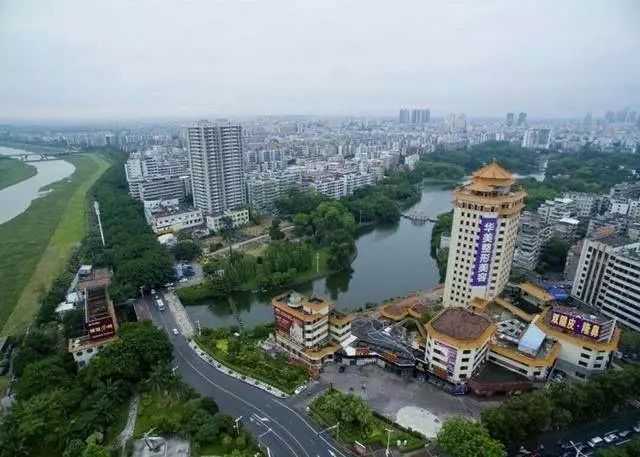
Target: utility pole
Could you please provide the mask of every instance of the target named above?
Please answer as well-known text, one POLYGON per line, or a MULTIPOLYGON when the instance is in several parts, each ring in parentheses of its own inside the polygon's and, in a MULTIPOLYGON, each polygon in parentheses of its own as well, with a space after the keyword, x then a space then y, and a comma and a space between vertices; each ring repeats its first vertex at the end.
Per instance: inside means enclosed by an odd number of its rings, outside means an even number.
POLYGON ((103 247, 105 247, 105 240, 102 226, 101 221, 101 217, 100 213, 99 204, 96 200, 93 203, 95 213, 97 217, 99 228, 102 244, 103 247))
POLYGON ((390 455, 390 434, 392 430, 390 429, 386 429, 388 437, 387 438, 387 444, 385 454, 386 457, 389 457, 390 455))
POLYGON ((237 434, 240 435, 239 423, 243 417, 244 416, 239 416, 239 417, 234 420, 236 421, 234 421, 237 434))
POLYGON ((196 320, 195 322, 198 329, 198 336, 201 336, 201 327, 200 320, 196 320))
POLYGON ((320 253, 318 252, 316 252, 316 272, 318 275, 319 271, 319 267, 320 253))

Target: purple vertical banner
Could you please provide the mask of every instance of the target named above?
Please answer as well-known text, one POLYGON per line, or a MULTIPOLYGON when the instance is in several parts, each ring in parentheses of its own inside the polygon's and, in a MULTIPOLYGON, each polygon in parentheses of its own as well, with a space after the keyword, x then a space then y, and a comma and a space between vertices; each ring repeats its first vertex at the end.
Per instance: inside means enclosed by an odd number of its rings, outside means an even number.
POLYGON ((486 286, 490 275, 493 248, 495 243, 495 236, 497 228, 497 217, 481 217, 480 222, 477 246, 477 250, 474 261, 474 266, 471 281, 471 286, 486 286))

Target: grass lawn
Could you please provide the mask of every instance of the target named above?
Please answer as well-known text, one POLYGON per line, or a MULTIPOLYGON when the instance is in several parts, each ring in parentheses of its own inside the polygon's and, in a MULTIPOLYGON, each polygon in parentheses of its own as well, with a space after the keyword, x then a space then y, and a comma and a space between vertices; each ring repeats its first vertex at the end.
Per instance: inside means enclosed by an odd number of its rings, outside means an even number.
POLYGON ((10 186, 34 176, 37 172, 36 168, 18 160, 0 157, 0 190, 10 186))
POLYGON ((96 154, 85 154, 64 158, 77 168, 69 179, 59 181, 48 186, 51 191, 44 196, 33 201, 27 210, 12 220, 0 225, 0 291, 0 323, 3 327, 0 336, 19 333, 25 329, 38 309, 38 298, 50 285, 62 266, 67 262, 72 250, 81 240, 86 232, 86 193, 97 179, 109 166, 109 161, 96 154))
POLYGON ((155 391, 147 393, 142 393, 140 397, 139 404, 138 413, 134 430, 134 436, 139 437, 154 427, 154 423, 161 417, 165 417, 170 423, 178 423, 180 419, 184 416, 184 409, 180 400, 169 396, 162 392, 155 391))

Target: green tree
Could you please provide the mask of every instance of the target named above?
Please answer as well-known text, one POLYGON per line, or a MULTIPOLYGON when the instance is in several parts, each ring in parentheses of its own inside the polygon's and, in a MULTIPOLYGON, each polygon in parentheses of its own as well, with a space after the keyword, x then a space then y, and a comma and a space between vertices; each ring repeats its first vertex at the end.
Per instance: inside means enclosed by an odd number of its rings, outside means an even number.
POLYGON ((154 366, 166 364, 172 359, 172 346, 165 332, 157 328, 149 321, 126 323, 122 325, 118 333, 119 338, 104 348, 83 371, 89 382, 94 385, 109 378, 120 379, 130 382, 136 382, 146 377, 151 371, 154 366))
POLYGON ((542 251, 538 265, 536 269, 539 273, 554 272, 563 272, 567 256, 570 247, 570 243, 557 236, 552 236, 542 251))
POLYGON ((82 454, 82 457, 112 457, 108 449, 98 444, 93 443, 87 445, 82 454))
POLYGON ((17 395, 18 399, 24 400, 52 389, 70 387, 74 381, 73 375, 66 370, 63 362, 59 356, 52 356, 34 362, 26 366, 22 375, 18 380, 16 385, 17 395))
POLYGON ((271 223, 271 225, 269 229, 269 233, 270 239, 274 241, 281 240, 285 238, 285 235, 280 228, 281 222, 281 220, 277 218, 274 218, 271 223))
POLYGON ((63 329, 63 336, 67 339, 76 338, 84 334, 85 330, 85 320, 84 309, 80 308, 78 309, 73 309, 69 311, 64 314, 62 319, 63 329))
POLYGON ((476 423, 464 418, 453 417, 445 420, 441 429, 436 438, 436 443, 438 447, 448 455, 452 457, 502 457, 505 453, 503 445, 498 441, 493 439, 482 424, 476 423))
POLYGON ((180 241, 174 246, 173 251, 174 257, 178 260, 188 261, 192 261, 199 257, 202 253, 202 249, 196 241, 190 240, 183 240, 185 241, 180 241))

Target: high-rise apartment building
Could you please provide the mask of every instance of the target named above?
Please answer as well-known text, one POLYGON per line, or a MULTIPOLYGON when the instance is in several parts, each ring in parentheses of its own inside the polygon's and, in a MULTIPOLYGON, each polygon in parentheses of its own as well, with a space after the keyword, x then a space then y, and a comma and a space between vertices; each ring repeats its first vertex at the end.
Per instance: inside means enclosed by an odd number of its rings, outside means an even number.
POLYGON ((513 126, 514 122, 515 115, 513 112, 509 112, 506 116, 506 125, 510 127, 513 126))
POLYGON ((404 109, 400 109, 399 116, 399 122, 405 124, 406 124, 410 123, 411 118, 410 117, 411 115, 409 109, 408 109, 402 108, 404 109))
POLYGON ((579 262, 573 282, 572 295, 584 302, 596 308, 605 315, 616 319, 621 323, 637 331, 640 331, 640 283, 637 279, 640 275, 640 242, 617 236, 612 236, 607 238, 597 239, 586 239, 583 244, 579 262))
POLYGON ((501 293, 508 280, 517 236, 519 217, 524 205, 525 191, 515 184, 515 176, 495 163, 492 163, 474 172, 471 182, 454 190, 454 213, 443 300, 444 307, 456 306, 463 307, 469 306, 469 300, 476 297, 485 300, 491 300, 501 293))
POLYGON ((523 112, 520 112, 518 116, 517 123, 518 126, 522 126, 526 124, 527 118, 527 113, 523 112))
POLYGON ((195 125, 187 128, 187 140, 192 179, 193 199, 195 207, 208 214, 216 214, 231 210, 247 202, 243 164, 242 143, 242 130, 240 126, 227 123, 212 123, 208 121, 200 121, 195 125))
POLYGON ((430 111, 427 109, 411 109, 411 124, 418 124, 422 125, 428 123, 430 120, 430 111))

